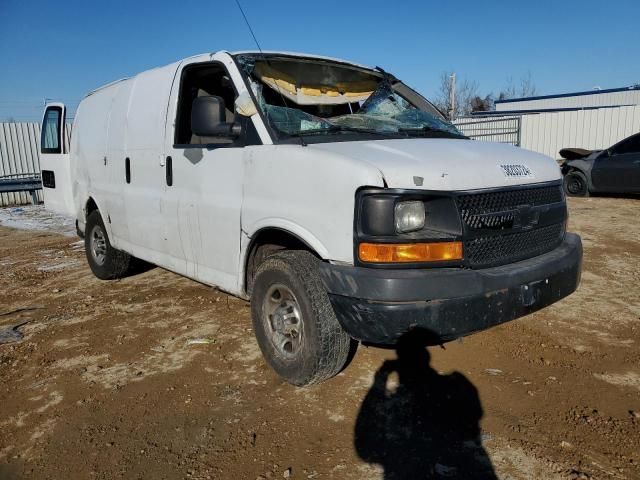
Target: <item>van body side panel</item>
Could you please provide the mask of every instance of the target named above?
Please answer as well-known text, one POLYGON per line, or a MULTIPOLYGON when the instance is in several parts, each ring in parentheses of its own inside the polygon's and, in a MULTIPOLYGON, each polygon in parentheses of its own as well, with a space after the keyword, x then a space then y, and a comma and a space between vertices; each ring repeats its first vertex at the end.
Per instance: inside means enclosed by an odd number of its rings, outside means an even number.
POLYGON ((109 185, 105 192, 105 212, 106 222, 110 223, 112 232, 110 240, 115 247, 120 248, 121 242, 129 240, 129 233, 126 213, 128 209, 125 200, 124 191, 127 186, 125 176, 125 159, 129 156, 126 146, 127 122, 127 113, 133 84, 133 80, 126 80, 113 87, 118 90, 114 96, 111 109, 107 142, 107 178, 109 185))
POLYGON ((163 198, 165 179, 163 144, 167 105, 172 82, 178 64, 173 64, 166 67, 151 70, 134 77, 128 108, 126 139, 125 149, 130 160, 131 181, 123 190, 129 237, 127 241, 138 246, 138 256, 171 269, 182 270, 175 260, 181 256, 181 245, 166 237, 166 217, 176 213, 168 210, 163 198))
POLYGON ((86 220, 84 211, 85 205, 89 197, 88 190, 88 179, 86 170, 83 159, 78 153, 82 147, 79 140, 81 125, 85 122, 83 121, 84 113, 84 100, 82 100, 78 106, 75 115, 72 130, 69 149, 70 163, 70 174, 74 192, 74 206, 79 230, 84 232, 86 220))
POLYGON ((71 154, 72 158, 73 175, 78 183, 77 209, 79 213, 78 217, 83 225, 86 219, 84 209, 89 198, 93 198, 103 214, 108 236, 112 236, 111 226, 108 222, 106 212, 112 186, 108 173, 107 152, 107 142, 110 112, 113 100, 117 92, 116 85, 99 90, 85 98, 81 103, 76 114, 72 136, 71 154))
MULTIPOLYGON (((319 153, 310 148, 297 145, 274 145, 260 147, 246 157, 242 218, 242 229, 250 237, 263 228, 271 226, 280 228, 295 234, 325 259, 349 264, 353 264, 353 239, 355 196, 357 189, 363 186, 383 186, 383 177, 377 169, 359 161, 332 154, 319 153)), ((243 251, 242 259, 246 258, 247 251, 243 251)))

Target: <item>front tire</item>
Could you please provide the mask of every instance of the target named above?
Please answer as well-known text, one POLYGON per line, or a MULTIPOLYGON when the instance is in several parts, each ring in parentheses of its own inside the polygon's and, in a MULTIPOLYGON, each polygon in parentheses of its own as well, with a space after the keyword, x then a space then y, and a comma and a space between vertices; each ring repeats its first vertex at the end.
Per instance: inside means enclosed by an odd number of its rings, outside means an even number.
POLYGON ((268 257, 258 268, 252 290, 251 305, 253 327, 260 348, 267 362, 280 377, 294 385, 301 386, 319 383, 336 375, 343 368, 349 357, 352 340, 339 324, 318 271, 319 260, 307 251, 284 251, 268 257))
POLYGON ((581 172, 577 170, 572 170, 567 173, 564 177, 564 182, 563 182, 565 193, 570 196, 583 197, 589 196, 588 183, 585 175, 581 172))
POLYGON ((105 280, 120 278, 124 277, 128 273, 131 263, 132 257, 128 254, 112 247, 110 242, 101 216, 98 210, 93 210, 87 218, 85 230, 85 251, 88 263, 94 275, 99 278, 105 280))

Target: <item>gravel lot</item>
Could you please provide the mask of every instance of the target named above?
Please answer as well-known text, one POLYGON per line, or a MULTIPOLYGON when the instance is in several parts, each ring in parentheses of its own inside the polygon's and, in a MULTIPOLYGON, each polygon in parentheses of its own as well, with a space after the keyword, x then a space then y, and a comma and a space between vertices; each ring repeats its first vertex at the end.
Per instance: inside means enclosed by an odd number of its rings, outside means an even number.
POLYGON ((300 478, 372 479, 381 478, 640 478, 640 199, 592 198, 570 200, 570 230, 582 234, 585 251, 582 282, 577 294, 530 316, 407 359, 393 350, 361 346, 350 365, 337 377, 322 385, 301 389, 283 383, 265 366, 252 334, 248 303, 156 267, 120 281, 104 282, 93 277, 85 261, 83 247, 63 219, 48 218, 40 209, 0 210, 0 328, 17 326, 24 339, 0 345, 0 478, 212 478, 229 479, 300 478), (189 344, 192 339, 209 339, 209 344, 189 344))

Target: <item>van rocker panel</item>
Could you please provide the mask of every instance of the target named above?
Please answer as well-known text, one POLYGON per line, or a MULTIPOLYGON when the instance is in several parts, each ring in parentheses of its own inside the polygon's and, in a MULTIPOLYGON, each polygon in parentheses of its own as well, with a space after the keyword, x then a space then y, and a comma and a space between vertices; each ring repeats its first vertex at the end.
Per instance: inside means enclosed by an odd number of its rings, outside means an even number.
POLYGON ((321 268, 321 274, 337 317, 344 329, 356 340, 377 344, 394 344, 401 335, 416 328, 429 330, 435 343, 446 342, 532 313, 565 297, 575 291, 580 281, 582 258, 582 244, 579 236, 567 233, 562 244, 548 253, 512 264, 478 270, 454 269, 388 270, 325 264, 321 268))

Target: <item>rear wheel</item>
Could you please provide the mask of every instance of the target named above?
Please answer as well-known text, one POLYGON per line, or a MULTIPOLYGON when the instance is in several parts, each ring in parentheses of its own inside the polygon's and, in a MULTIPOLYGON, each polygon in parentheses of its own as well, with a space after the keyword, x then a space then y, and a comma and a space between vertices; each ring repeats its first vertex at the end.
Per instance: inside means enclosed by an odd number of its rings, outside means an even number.
POLYGON ((268 257, 258 268, 253 286, 251 298, 252 321, 258 343, 265 359, 278 375, 291 384, 302 386, 321 382, 338 374, 349 358, 352 340, 339 324, 318 271, 318 259, 307 251, 284 251, 268 257))
POLYGON ((578 196, 585 197, 589 195, 588 185, 586 177, 582 172, 576 170, 572 170, 564 176, 564 188, 567 195, 572 196, 578 196))
POLYGON ((96 277, 106 280, 120 278, 124 276, 128 273, 132 258, 129 254, 116 249, 111 246, 102 218, 98 210, 93 210, 87 218, 85 230, 85 249, 87 260, 92 271, 96 277))

